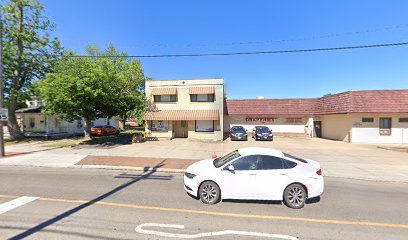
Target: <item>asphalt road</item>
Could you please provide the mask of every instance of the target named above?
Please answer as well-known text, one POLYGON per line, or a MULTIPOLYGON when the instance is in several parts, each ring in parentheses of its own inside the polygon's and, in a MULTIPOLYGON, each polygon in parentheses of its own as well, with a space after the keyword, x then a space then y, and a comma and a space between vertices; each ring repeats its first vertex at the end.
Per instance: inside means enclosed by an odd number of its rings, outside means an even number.
POLYGON ((182 175, 170 173, 159 173, 93 169, 0 167, 0 239, 181 239, 185 238, 204 239, 373 239, 408 239, 408 184, 403 184, 361 181, 335 178, 326 178, 326 190, 320 201, 310 203, 300 210, 289 209, 279 202, 225 201, 213 206, 205 205, 187 195, 183 189, 182 175), (4 211, 4 204, 13 200, 22 204, 4 211), (22 196, 39 197, 31 199, 21 199, 22 196))

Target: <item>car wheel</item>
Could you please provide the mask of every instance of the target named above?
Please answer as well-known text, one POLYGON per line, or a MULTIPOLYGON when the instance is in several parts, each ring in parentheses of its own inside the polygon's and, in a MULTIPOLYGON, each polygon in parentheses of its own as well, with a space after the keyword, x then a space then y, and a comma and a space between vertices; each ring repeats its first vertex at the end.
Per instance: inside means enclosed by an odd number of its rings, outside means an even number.
POLYGON ((214 182, 210 181, 206 181, 201 184, 199 190, 199 195, 202 202, 206 204, 215 204, 219 202, 221 198, 221 194, 219 186, 214 182))
POLYGON ((306 193, 305 189, 302 185, 298 184, 292 184, 285 189, 284 194, 284 201, 287 206, 291 208, 298 209, 303 208, 305 204, 306 198, 306 193))

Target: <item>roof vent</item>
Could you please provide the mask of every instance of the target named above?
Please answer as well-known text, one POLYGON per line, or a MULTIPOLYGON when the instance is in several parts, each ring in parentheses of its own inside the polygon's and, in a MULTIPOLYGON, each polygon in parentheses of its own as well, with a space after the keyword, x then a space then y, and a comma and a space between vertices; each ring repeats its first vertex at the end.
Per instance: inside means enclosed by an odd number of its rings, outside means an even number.
POLYGON ((265 97, 263 96, 257 96, 256 99, 265 99, 265 97))

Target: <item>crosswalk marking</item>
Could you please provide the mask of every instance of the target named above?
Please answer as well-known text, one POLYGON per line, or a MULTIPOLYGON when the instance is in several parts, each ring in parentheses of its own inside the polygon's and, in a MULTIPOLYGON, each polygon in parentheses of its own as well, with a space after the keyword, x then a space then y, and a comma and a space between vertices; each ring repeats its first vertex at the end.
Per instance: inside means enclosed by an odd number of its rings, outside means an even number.
POLYGON ((39 198, 37 197, 23 196, 18 198, 17 198, 7 202, 0 204, 0 215, 7 212, 11 210, 19 207, 35 200, 39 198))

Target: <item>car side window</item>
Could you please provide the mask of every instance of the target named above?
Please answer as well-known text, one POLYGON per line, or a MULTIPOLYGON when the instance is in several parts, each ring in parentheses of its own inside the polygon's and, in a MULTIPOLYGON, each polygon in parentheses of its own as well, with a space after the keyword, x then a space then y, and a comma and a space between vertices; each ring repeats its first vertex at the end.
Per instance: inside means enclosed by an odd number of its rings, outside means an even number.
POLYGON ((273 156, 264 155, 262 156, 262 160, 261 169, 264 170, 284 169, 287 167, 283 164, 283 160, 281 158, 273 156))
POLYGON ((297 164, 297 163, 287 160, 283 159, 282 160, 284 164, 284 167, 288 169, 294 168, 297 164))
POLYGON ((252 170, 257 170, 258 168, 258 160, 259 156, 257 155, 252 155, 248 156, 245 156, 238 159, 232 163, 232 164, 237 171, 252 170))

